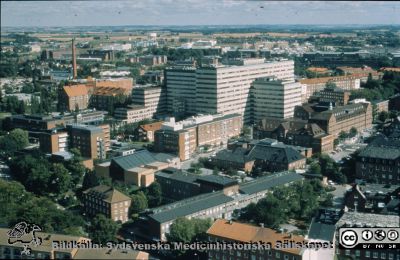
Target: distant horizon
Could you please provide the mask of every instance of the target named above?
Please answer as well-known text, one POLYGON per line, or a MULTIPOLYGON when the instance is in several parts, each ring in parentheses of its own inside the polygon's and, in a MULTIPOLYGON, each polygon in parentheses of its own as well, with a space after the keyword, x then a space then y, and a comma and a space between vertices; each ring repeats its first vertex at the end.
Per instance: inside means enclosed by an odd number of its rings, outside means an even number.
POLYGON ((29 28, 66 28, 89 27, 258 27, 258 26, 262 27, 271 26, 271 27, 278 26, 297 26, 302 27, 306 26, 323 27, 321 26, 328 27, 374 27, 387 26, 400 27, 400 23, 398 24, 297 24, 292 24, 203 24, 199 25, 193 24, 182 25, 174 24, 156 25, 158 24, 150 25, 136 24, 114 25, 75 25, 71 26, 67 25, 63 26, 47 26, 43 25, 39 26, 28 26, 24 25, 8 26, 0 26, 3 28, 24 28, 22 27, 29 28))
POLYGON ((400 25, 400 2, 380 1, 373 2, 353 1, 252 1, 230 0, 137 0, 133 1, 1 1, 1 28, 42 27, 80 27, 95 26, 99 27, 126 26, 161 27, 204 26, 272 26, 295 25, 304 26, 311 25, 334 26, 379 26, 400 25))

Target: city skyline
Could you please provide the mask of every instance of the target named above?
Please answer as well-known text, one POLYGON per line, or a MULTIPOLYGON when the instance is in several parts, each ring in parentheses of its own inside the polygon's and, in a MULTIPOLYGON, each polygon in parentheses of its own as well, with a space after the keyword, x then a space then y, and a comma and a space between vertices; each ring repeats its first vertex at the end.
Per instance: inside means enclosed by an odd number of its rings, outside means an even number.
POLYGON ((314 24, 341 25, 352 24, 357 25, 400 24, 400 4, 396 2, 328 1, 220 1, 181 0, 175 1, 170 0, 150 1, 113 1, 112 3, 104 1, 1 1, 1 27, 52 26, 118 26, 141 25, 181 25, 273 25, 314 24))

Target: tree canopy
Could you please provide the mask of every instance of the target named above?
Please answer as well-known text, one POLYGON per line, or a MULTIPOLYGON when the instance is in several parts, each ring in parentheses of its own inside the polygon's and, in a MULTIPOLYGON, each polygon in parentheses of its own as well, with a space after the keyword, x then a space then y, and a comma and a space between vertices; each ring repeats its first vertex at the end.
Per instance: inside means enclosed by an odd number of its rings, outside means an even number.
POLYGON ((211 227, 212 223, 211 219, 199 219, 193 218, 189 220, 189 219, 181 217, 181 218, 176 219, 170 227, 170 231, 167 235, 168 241, 189 243, 203 234, 211 227))
POLYGON ((262 223, 267 227, 276 228, 290 218, 300 219, 304 219, 308 220, 312 216, 319 205, 319 198, 325 196, 325 192, 318 180, 310 180, 312 181, 297 182, 287 187, 285 186, 275 188, 272 193, 268 193, 265 198, 259 200, 256 204, 252 203, 243 209, 241 211, 239 219, 249 221, 257 224, 262 223))
POLYGON ((28 132, 21 129, 13 129, 8 135, 0 136, 0 149, 2 154, 8 156, 12 156, 15 152, 24 148, 29 144, 28 133, 28 132))
POLYGON ((73 175, 60 163, 51 163, 41 155, 23 155, 14 158, 11 162, 10 168, 16 180, 20 181, 25 187, 29 191, 42 196, 53 196, 58 197, 67 191, 73 186, 72 177, 73 175))
POLYGON ((83 219, 78 215, 74 214, 67 210, 60 210, 51 200, 42 197, 38 197, 31 193, 26 191, 22 184, 15 182, 8 182, 0 179, 0 190, 2 191, 0 194, 0 208, 4 209, 0 215, 0 222, 11 226, 21 221, 24 221, 37 224, 46 232, 51 232, 75 235, 83 235, 81 234, 77 234, 77 229, 81 230, 84 225, 83 219))
POLYGON ((148 201, 146 195, 141 191, 140 191, 135 194, 131 195, 131 200, 132 198, 130 209, 129 208, 130 215, 135 214, 137 214, 148 208, 148 201))
POLYGON ((148 200, 148 203, 149 207, 155 207, 160 205, 162 201, 162 194, 161 185, 156 181, 155 180, 146 190, 146 196, 148 200))
POLYGON ((98 243, 102 243, 104 244, 108 242, 116 242, 116 236, 119 229, 119 225, 117 223, 101 214, 98 214, 92 219, 91 224, 89 228, 89 235, 93 242, 98 243))

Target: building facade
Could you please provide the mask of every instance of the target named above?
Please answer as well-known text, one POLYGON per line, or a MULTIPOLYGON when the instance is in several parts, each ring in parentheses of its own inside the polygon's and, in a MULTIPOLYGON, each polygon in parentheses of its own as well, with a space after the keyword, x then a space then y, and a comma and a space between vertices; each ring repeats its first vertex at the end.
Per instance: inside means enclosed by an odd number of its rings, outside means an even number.
POLYGON ((131 92, 129 89, 120 88, 116 87, 96 87, 90 97, 90 106, 94 108, 104 110, 108 110, 113 109, 114 104, 118 103, 124 103, 126 99, 130 96, 131 92))
POLYGON ((155 122, 147 124, 141 125, 135 130, 135 136, 136 140, 144 142, 153 142, 154 140, 154 134, 157 130, 161 129, 163 121, 159 121, 161 122, 155 122))
POLYGON ((357 155, 356 168, 356 177, 362 179, 372 181, 381 184, 391 184, 400 185, 400 144, 399 140, 382 136, 375 138, 375 139, 357 155))
POLYGON ((370 184, 364 184, 362 185, 354 184, 352 188, 345 193, 344 200, 344 204, 349 211, 360 212, 373 213, 391 215, 397 215, 399 211, 400 201, 399 203, 400 193, 400 185, 370 184))
POLYGON ((289 60, 266 62, 262 59, 242 60, 237 66, 232 66, 202 67, 196 70, 196 112, 206 114, 228 114, 237 113, 244 116, 244 122, 250 122, 251 116, 250 88, 253 81, 258 78, 267 77, 275 77, 280 80, 294 80, 294 62, 289 60))
POLYGON ((167 89, 168 105, 168 110, 171 112, 181 114, 187 113, 192 114, 196 113, 207 114, 227 114, 238 113, 244 116, 247 121, 251 121, 250 106, 250 88, 251 84, 255 79, 265 77, 275 77, 281 80, 294 80, 294 62, 289 60, 273 61, 267 62, 263 59, 242 59, 234 62, 234 64, 226 65, 217 65, 205 66, 198 68, 190 67, 165 69, 165 77, 167 89), (244 113, 247 108, 248 112, 248 115, 244 113))
POLYGON ((237 260, 252 259, 277 259, 294 260, 309 259, 311 249, 306 250, 299 248, 280 248, 276 246, 277 241, 282 241, 289 240, 297 243, 301 243, 305 242, 304 237, 296 235, 281 233, 273 229, 265 228, 263 224, 259 226, 231 221, 223 219, 217 219, 207 231, 207 234, 210 242, 222 242, 233 243, 231 242, 242 243, 261 242, 270 244, 271 248, 268 250, 241 250, 237 249, 227 250, 211 250, 207 251, 208 259, 233 259, 237 260))
POLYGON ((330 103, 334 103, 336 107, 337 106, 341 106, 346 105, 348 104, 351 92, 349 91, 338 88, 333 88, 325 87, 324 89, 316 93, 315 95, 319 102, 330 103))
POLYGON ((89 189, 83 192, 83 196, 84 206, 85 212, 91 216, 95 216, 97 214, 102 214, 114 221, 120 221, 123 223, 130 219, 129 214, 129 208, 131 203, 131 199, 130 197, 111 187, 103 185, 101 185, 89 189))
POLYGON ((219 219, 217 218, 231 219, 234 211, 245 207, 251 203, 255 203, 266 196, 267 193, 274 187, 282 185, 288 185, 294 182, 303 180, 302 176, 293 172, 281 172, 266 176, 260 177, 253 181, 240 184, 238 192, 227 193, 223 190, 202 194, 162 206, 157 208, 153 208, 147 217, 148 219, 148 226, 146 230, 153 239, 158 239, 162 241, 166 241, 166 234, 169 233, 170 227, 175 220, 180 217, 193 218, 204 218, 219 219))
POLYGON ((146 119, 151 119, 162 115, 166 113, 166 93, 164 87, 154 86, 136 86, 132 91, 132 99, 133 105, 125 107, 116 108, 114 112, 114 117, 119 121, 126 123, 131 123, 138 122, 142 121, 146 119))
POLYGON ((334 83, 337 87, 347 91, 359 89, 360 87, 360 80, 358 77, 350 76, 339 76, 335 77, 328 77, 308 79, 303 79, 299 81, 302 87, 302 103, 304 103, 313 95, 322 90, 326 87, 327 83, 334 83))
POLYGON ((87 111, 83 111, 79 113, 74 113, 55 116, 47 115, 23 115, 19 114, 10 116, 7 120, 9 122, 10 128, 20 128, 28 131, 33 134, 37 132, 41 132, 47 130, 51 130, 60 127, 64 127, 68 124, 72 124, 76 123, 81 124, 88 124, 97 125, 103 123, 106 112, 102 111, 95 111, 89 110, 87 111))
POLYGON ((299 151, 295 147, 281 143, 274 139, 270 139, 266 138, 258 141, 254 141, 247 145, 247 148, 241 147, 236 147, 233 145, 233 150, 222 150, 210 159, 210 163, 216 167, 226 170, 228 169, 243 170, 249 173, 253 170, 258 173, 267 172, 274 172, 299 169, 304 168, 306 163, 306 157, 299 151))
POLYGON ((315 123, 325 131, 326 133, 338 136, 340 132, 349 132, 352 127, 356 128, 358 132, 360 132, 368 128, 372 128, 372 105, 369 103, 356 103, 338 107, 321 112, 316 112, 311 114, 311 118, 307 121, 310 123, 315 123))
POLYGON ((132 57, 127 59, 128 62, 135 63, 140 63, 146 66, 154 66, 159 65, 166 64, 168 60, 166 55, 145 55, 147 56, 132 57))
POLYGON ((173 114, 178 115, 186 113, 196 113, 196 103, 192 101, 196 95, 196 68, 191 66, 178 66, 176 67, 172 67, 165 69, 164 74, 165 81, 167 88, 167 100, 168 112, 173 114))
POLYGON ((139 187, 147 187, 153 183, 155 179, 154 173, 169 167, 180 167, 180 163, 179 159, 171 155, 165 154, 155 154, 143 149, 141 150, 136 150, 126 155, 114 157, 110 161, 96 165, 95 167, 96 175, 105 178, 110 178, 114 181, 118 181, 127 185, 135 185, 139 187))
POLYGON ((178 155, 181 160, 188 160, 198 146, 218 146, 222 143, 226 143, 229 138, 240 135, 242 127, 242 116, 238 114, 231 114, 233 115, 217 116, 211 116, 211 115, 195 117, 190 118, 183 121, 177 122, 173 119, 163 124, 160 130, 155 132, 155 150, 162 152, 171 152, 178 155))
POLYGON ((82 84, 77 85, 65 86, 64 86, 60 94, 59 103, 60 101, 60 108, 64 110, 70 111, 81 110, 88 108, 89 102, 89 93, 86 85, 82 84))
POLYGON ((41 132, 39 135, 39 140, 40 150, 45 153, 54 153, 62 151, 67 151, 68 149, 68 133, 65 131, 49 130, 51 131, 41 132))
POLYGON ((332 151, 334 146, 334 135, 327 134, 321 127, 314 123, 309 123, 305 120, 293 119, 287 120, 283 120, 272 118, 263 118, 254 128, 254 137, 259 139, 266 138, 272 138, 284 143, 290 145, 312 148, 312 153, 326 153, 332 151))
POLYGON ((295 106, 301 105, 301 88, 300 84, 295 82, 278 80, 273 78, 257 78, 252 84, 251 91, 252 107, 252 113, 253 111, 252 121, 257 122, 265 117, 282 118, 293 118, 295 106))
POLYGON ((110 139, 110 130, 109 125, 106 124, 101 126, 79 125, 67 125, 67 130, 69 138, 69 142, 68 146, 71 148, 76 148, 80 151, 82 156, 93 159, 106 159, 106 153, 109 149, 110 139))

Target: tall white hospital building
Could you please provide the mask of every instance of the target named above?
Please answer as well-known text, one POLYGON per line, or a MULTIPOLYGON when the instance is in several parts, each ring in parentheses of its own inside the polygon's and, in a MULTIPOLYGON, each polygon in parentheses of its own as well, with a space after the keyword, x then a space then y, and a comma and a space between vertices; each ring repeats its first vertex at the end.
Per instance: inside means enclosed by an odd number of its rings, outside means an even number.
POLYGON ((290 81, 294 81, 294 61, 288 60, 273 61, 267 62, 263 59, 246 59, 235 61, 234 65, 222 65, 202 67, 195 69, 177 69, 172 68, 165 71, 166 77, 168 108, 169 112, 175 113, 185 108, 187 113, 216 114, 229 114, 238 113, 244 116, 244 122, 249 122, 252 116, 251 111, 250 88, 254 80, 258 78, 273 77, 279 80, 290 81))
POLYGON ((259 78, 254 81, 251 88, 252 112, 252 116, 251 118, 253 122, 257 122, 266 117, 278 118, 282 119, 294 117, 294 112, 295 106, 301 105, 301 99, 302 91, 300 82, 279 80, 275 78, 259 78))

